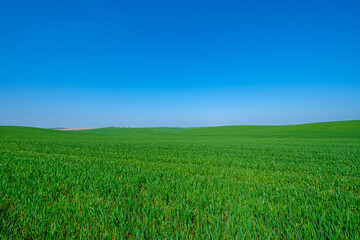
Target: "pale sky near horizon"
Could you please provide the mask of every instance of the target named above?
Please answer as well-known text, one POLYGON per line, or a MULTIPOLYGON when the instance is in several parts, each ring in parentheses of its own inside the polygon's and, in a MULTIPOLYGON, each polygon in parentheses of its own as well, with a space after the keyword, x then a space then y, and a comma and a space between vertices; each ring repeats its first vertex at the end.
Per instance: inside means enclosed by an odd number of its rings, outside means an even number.
POLYGON ((0 9, 0 125, 15 125, 41 127, 63 127, 67 128, 119 126, 140 127, 157 127, 161 126, 180 127, 255 124, 294 124, 314 122, 360 119, 360 14, 360 1, 149 1, 119 1, 101 0, 84 1, 1 1, 0 9))

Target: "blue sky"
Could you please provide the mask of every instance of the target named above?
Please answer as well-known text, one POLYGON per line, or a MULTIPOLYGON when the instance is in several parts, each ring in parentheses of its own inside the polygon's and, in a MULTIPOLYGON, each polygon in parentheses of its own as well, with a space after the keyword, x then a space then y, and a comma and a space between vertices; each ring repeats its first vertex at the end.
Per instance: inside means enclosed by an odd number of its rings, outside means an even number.
POLYGON ((151 126, 201 126, 251 124, 292 124, 325 121, 360 119, 360 1, 354 1, 181 1, 117 1, 97 0, 77 1, 56 0, 52 1, 0 1, 0 125, 16 125, 42 127, 85 127, 118 126, 144 127, 151 126))

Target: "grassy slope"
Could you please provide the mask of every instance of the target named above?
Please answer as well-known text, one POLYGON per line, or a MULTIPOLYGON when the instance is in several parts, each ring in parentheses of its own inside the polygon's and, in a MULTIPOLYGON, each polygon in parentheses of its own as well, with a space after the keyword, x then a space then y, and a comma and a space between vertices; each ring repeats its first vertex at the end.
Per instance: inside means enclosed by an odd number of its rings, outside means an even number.
POLYGON ((301 137, 310 138, 360 138, 360 120, 344 121, 317 123, 294 125, 266 126, 254 126, 250 125, 236 126, 207 127, 195 128, 107 128, 90 130, 74 131, 64 131, 24 127, 16 127, 0 126, 0 136, 15 136, 24 137, 28 136, 61 137, 83 137, 95 135, 101 135, 109 137, 121 138, 123 136, 131 136, 132 138, 155 137, 161 138, 174 137, 222 137, 226 138, 237 137, 282 137, 293 137, 297 138, 301 137))
POLYGON ((22 127, 0 127, 0 238, 47 238, 88 237, 152 238, 156 237, 209 238, 302 238, 355 239, 360 237, 360 120, 287 126, 234 126, 203 128, 158 128, 132 129, 110 128, 72 132, 22 127))
POLYGON ((194 137, 199 136, 217 137, 221 136, 226 137, 316 137, 327 137, 334 138, 332 137, 360 138, 360 121, 342 121, 340 122, 316 123, 310 124, 275 126, 229 126, 213 127, 191 128, 144 128, 135 129, 109 128, 84 131, 88 133, 111 135, 161 135, 161 137, 166 136, 190 136, 194 137))

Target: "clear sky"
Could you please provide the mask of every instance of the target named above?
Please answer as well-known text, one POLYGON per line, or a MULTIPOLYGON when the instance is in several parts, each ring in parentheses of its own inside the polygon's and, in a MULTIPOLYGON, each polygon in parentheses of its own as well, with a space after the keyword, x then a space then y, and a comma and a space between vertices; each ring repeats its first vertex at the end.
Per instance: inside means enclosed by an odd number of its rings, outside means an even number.
POLYGON ((0 2, 0 125, 16 125, 42 127, 85 127, 118 126, 142 127, 151 126, 197 126, 255 124, 291 124, 326 121, 360 119, 360 1, 318 1, 314 0, 264 1, 249 0, 243 1, 198 1, 194 0, 176 1, 150 1, 66 0, 22 1, 14 0, 0 2))

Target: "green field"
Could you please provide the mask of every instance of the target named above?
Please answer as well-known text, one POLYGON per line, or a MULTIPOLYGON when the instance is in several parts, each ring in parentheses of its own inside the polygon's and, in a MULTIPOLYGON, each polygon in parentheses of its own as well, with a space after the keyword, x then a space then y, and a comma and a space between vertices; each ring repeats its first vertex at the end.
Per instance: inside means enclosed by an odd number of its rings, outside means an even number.
POLYGON ((29 239, 94 238, 99 239, 235 239, 360 239, 360 120, 287 126, 234 126, 203 128, 109 128, 69 132, 25 127, 0 127, 0 239, 24 238, 29 239))

